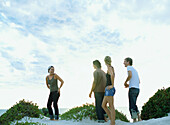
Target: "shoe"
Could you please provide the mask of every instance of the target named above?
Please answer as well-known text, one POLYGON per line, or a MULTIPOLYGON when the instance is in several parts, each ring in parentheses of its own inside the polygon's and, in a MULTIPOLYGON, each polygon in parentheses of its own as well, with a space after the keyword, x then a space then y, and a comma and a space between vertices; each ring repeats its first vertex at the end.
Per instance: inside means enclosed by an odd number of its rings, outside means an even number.
POLYGON ((105 120, 98 120, 98 123, 105 123, 105 120))
POLYGON ((55 115, 55 120, 58 120, 59 118, 59 116, 57 115, 55 115))
POLYGON ((54 120, 54 116, 52 115, 50 115, 50 120, 54 120))

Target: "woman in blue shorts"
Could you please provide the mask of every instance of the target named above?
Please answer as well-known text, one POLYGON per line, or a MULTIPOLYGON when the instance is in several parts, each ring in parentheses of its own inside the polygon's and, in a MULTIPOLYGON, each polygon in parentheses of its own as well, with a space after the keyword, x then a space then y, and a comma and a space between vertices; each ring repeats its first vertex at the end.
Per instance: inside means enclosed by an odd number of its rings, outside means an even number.
POLYGON ((106 56, 104 60, 107 67, 107 72, 106 76, 107 80, 105 91, 105 95, 103 100, 102 105, 103 108, 107 114, 110 120, 110 125, 115 125, 115 114, 114 101, 114 97, 113 97, 115 93, 114 82, 115 72, 114 74, 114 69, 111 65, 111 58, 108 56, 106 56), (107 104, 108 102, 110 110, 108 109, 107 104))

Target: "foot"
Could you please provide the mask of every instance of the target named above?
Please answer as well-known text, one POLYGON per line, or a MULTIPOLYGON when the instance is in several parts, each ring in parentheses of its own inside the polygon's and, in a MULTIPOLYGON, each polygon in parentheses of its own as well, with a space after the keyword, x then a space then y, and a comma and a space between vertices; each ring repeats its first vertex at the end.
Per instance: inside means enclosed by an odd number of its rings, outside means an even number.
POLYGON ((55 115, 55 120, 58 120, 59 118, 59 116, 57 115, 55 115))
POLYGON ((137 112, 138 120, 138 121, 142 121, 141 118, 140 114, 138 113, 137 112))
POLYGON ((108 122, 109 119, 105 117, 104 118, 105 122, 108 122))
POLYGON ((138 121, 135 119, 137 118, 133 119, 133 123, 138 121))
POLYGON ((110 125, 115 125, 115 121, 114 123, 111 124, 110 122, 110 125))
POLYGON ((52 115, 50 115, 50 120, 54 120, 54 116, 52 115))
POLYGON ((98 120, 98 123, 104 123, 106 121, 104 120, 98 120))
POLYGON ((132 119, 136 119, 138 116, 137 117, 137 112, 135 110, 131 109, 132 117, 131 115, 132 119))

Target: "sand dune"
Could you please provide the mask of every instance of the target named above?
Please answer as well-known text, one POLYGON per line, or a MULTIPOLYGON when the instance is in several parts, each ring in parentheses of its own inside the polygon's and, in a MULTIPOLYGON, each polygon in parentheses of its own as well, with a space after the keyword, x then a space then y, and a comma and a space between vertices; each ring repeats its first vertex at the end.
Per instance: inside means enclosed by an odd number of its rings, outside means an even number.
MULTIPOLYGON (((49 125, 109 125, 110 121, 109 121, 105 123, 97 123, 97 121, 93 121, 88 119, 85 119, 79 122, 69 121, 62 120, 56 121, 50 121, 49 118, 43 117, 45 118, 39 119, 41 118, 32 118, 24 117, 23 119, 18 122, 27 122, 25 121, 32 122, 36 122, 43 123, 49 125)), ((170 125, 170 112, 169 115, 166 117, 154 119, 140 121, 140 122, 133 123, 129 123, 118 120, 116 120, 116 125, 133 125, 131 124, 136 125, 170 125)))

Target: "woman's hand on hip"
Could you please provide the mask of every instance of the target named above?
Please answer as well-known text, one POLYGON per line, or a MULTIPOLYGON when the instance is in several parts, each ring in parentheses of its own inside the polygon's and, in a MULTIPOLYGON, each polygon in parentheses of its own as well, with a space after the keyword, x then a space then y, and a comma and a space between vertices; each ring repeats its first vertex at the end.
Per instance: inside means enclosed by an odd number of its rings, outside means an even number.
POLYGON ((113 88, 113 86, 111 85, 106 88, 109 89, 109 90, 113 88))
POLYGON ((59 87, 58 92, 60 95, 60 89, 59 87))

